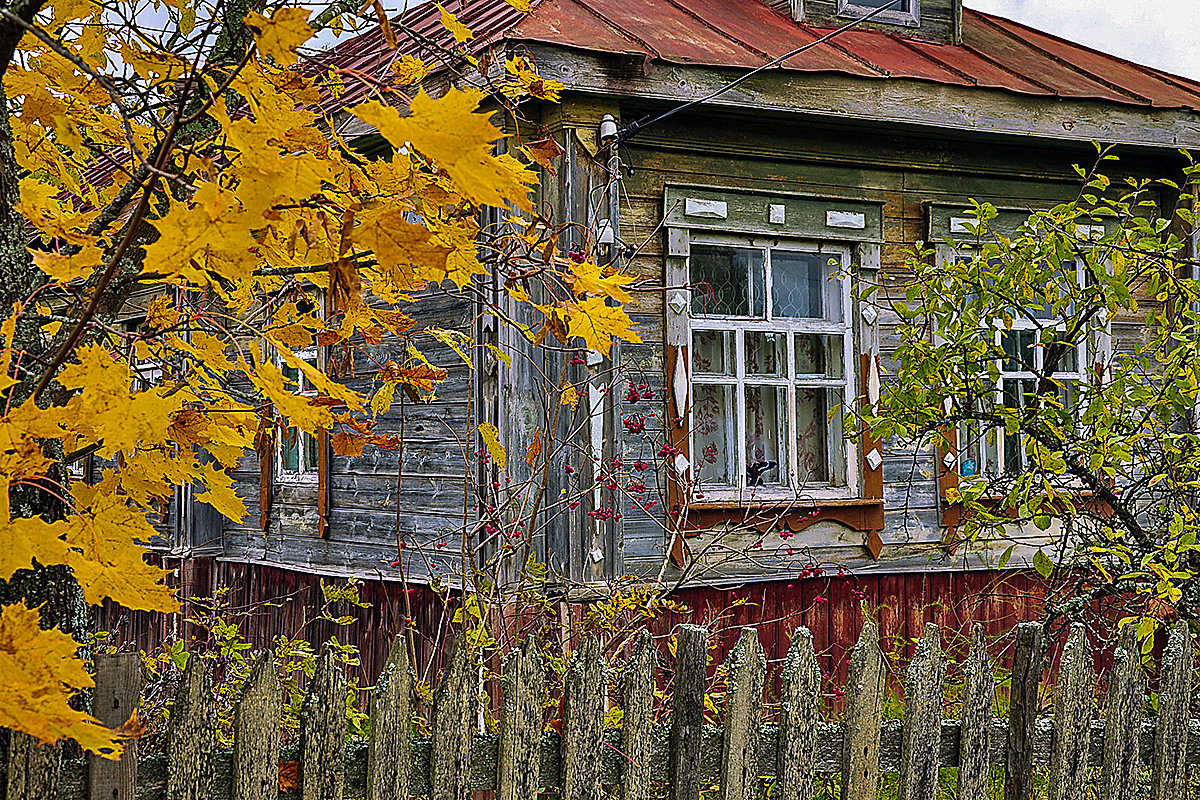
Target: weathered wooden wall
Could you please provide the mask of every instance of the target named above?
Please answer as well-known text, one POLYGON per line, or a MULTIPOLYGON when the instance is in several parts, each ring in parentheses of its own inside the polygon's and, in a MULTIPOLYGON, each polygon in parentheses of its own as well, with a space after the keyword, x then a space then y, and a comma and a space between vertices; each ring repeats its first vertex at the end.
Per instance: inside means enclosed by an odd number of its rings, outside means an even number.
MULTIPOLYGON (((1032 143, 907 133, 896 127, 863 125, 854 129, 824 126, 792 117, 751 116, 716 108, 674 117, 640 133, 628 143, 626 160, 633 169, 622 185, 621 237, 646 246, 627 267, 656 283, 663 280, 665 236, 661 230, 664 192, 668 184, 806 194, 822 197, 883 202, 882 268, 897 282, 904 274, 900 268, 915 243, 929 239, 928 204, 968 204, 972 198, 1011 208, 1044 208, 1075 196, 1079 186, 1071 164, 1092 162, 1094 150, 1068 144, 1032 143)), ((951 550, 943 546, 936 455, 931 451, 885 442, 883 467, 886 528, 878 561, 865 548, 865 535, 832 522, 818 522, 788 542, 770 535, 750 557, 735 556, 760 538, 757 532, 727 535, 727 548, 705 564, 709 581, 799 575, 806 563, 843 566, 860 574, 977 569, 996 565, 1000 554, 1013 543, 1012 564, 1027 564, 1044 536, 1019 533, 1010 539, 951 550)), ((666 503, 646 514, 627 502, 618 534, 622 571, 647 576, 659 575, 667 561, 666 503)), ((621 346, 621 365, 664 396, 664 312, 661 293, 646 293, 630 306, 643 344, 621 346)), ((625 460, 652 455, 651 436, 661 441, 661 415, 647 416, 648 437, 623 435, 619 443, 625 460)), ((1177 167, 1169 154, 1156 161, 1128 152, 1115 170, 1136 174, 1170 174, 1177 167)), ((890 357, 899 343, 887 318, 877 322, 883 371, 890 372, 890 357)), ((1115 348, 1131 350, 1139 335, 1139 327, 1119 318, 1112 327, 1115 348)), ((608 110, 626 120, 645 118, 653 107, 612 101, 608 110)), ((621 405, 623 414, 646 414, 645 402, 621 405)), ((668 563, 663 575, 679 575, 668 563)))

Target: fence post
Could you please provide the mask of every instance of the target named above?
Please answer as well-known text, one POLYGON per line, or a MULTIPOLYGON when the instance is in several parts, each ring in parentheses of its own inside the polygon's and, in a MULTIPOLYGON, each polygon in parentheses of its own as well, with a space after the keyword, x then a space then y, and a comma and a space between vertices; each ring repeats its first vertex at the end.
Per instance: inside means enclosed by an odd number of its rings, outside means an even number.
POLYGON ((371 734, 368 749, 366 800, 384 800, 388 798, 407 798, 409 794, 409 776, 411 764, 411 739, 412 682, 406 638, 402 630, 394 637, 388 659, 373 691, 370 710, 371 734))
POLYGON ((302 704, 299 764, 301 800, 342 800, 345 780, 346 697, 347 683, 343 666, 335 660, 333 648, 326 643, 318 660, 315 673, 302 704))
POLYGON ((1006 745, 1004 793, 1004 800, 1031 800, 1032 788, 1035 725, 1038 711, 1038 693, 1044 649, 1041 623, 1021 623, 1017 628, 1013 667, 1011 673, 1009 726, 1006 745))
POLYGON ((670 745, 669 770, 670 792, 669 800, 698 800, 700 788, 700 767, 703 738, 704 695, 707 672, 707 630, 703 627, 684 624, 676 628, 676 668, 674 682, 673 715, 670 745))
POLYGON ((605 666, 598 639, 592 635, 582 638, 571 659, 566 678, 562 750, 562 800, 595 800, 599 795, 599 785, 606 687, 605 666))
POLYGON ((211 672, 209 663, 193 652, 190 656, 172 707, 167 733, 167 800, 208 800, 212 795, 214 771, 213 757, 216 746, 216 711, 211 689, 211 672))
MULTIPOLYGON (((545 691, 545 670, 535 637, 526 640, 521 650, 513 649, 504 657, 503 701, 505 710, 501 720, 497 783, 497 800, 537 800, 540 783, 540 747, 542 738, 543 702, 545 691)), ((406 793, 397 796, 408 797, 406 793)))
POLYGON ((976 624, 973 629, 972 642, 964 678, 964 687, 959 738, 958 800, 987 800, 987 788, 989 772, 990 740, 995 684, 991 661, 987 651, 987 641, 982 625, 976 624))
POLYGON ((766 665, 756 627, 744 627, 728 662, 728 675, 722 756, 720 791, 721 800, 755 800, 757 793, 759 730, 761 725, 762 696, 766 665))
POLYGON ((654 699, 656 654, 649 630, 642 629, 639 635, 626 668, 623 699, 624 708, 622 742, 622 800, 650 800, 654 773, 651 761, 653 746, 652 726, 654 721, 654 699))
POLYGON ((269 649, 261 654, 252 668, 235 711, 232 789, 233 800, 275 800, 278 794, 278 765, 283 704, 281 686, 276 673, 273 655, 269 649))
POLYGON ((940 741, 946 661, 941 646, 938 625, 928 622, 908 669, 905 691, 905 712, 899 782, 900 789, 899 796, 903 800, 935 800, 940 762, 940 741))
MULTIPOLYGON (((139 705, 142 685, 142 665, 139 653, 121 653, 112 655, 96 654, 94 660, 96 675, 92 706, 94 716, 105 725, 112 727, 119 726, 128 721, 139 705)), ((136 789, 138 748, 135 740, 126 742, 120 761, 114 761, 89 753, 87 758, 88 770, 88 800, 132 800, 136 789)))
MULTIPOLYGON (((1145 687, 1135 625, 1127 625, 1122 629, 1114 657, 1107 702, 1101 796, 1109 800, 1134 800, 1138 787, 1138 774, 1140 766, 1139 747, 1145 687)), ((1175 745, 1186 749, 1186 742, 1175 745)))
POLYGON ((39 739, 19 731, 10 729, 8 755, 5 800, 40 800, 58 796, 61 765, 61 751, 58 746, 42 744, 39 739))
POLYGON ((811 631, 806 627, 796 629, 792 637, 782 675, 780 714, 777 744, 776 784, 774 797, 778 800, 810 800, 813 791, 816 745, 820 715, 821 675, 816 659, 811 631))
POLYGON ((1087 782, 1090 733, 1094 701, 1094 662, 1083 626, 1077 623, 1071 626, 1071 632, 1060 661, 1055 704, 1054 735, 1050 766, 1049 800, 1082 800, 1087 782))
POLYGON ((1185 796, 1187 781, 1188 729, 1194 659, 1194 645, 1187 620, 1180 620, 1172 627, 1162 663, 1155 741, 1155 751, 1152 775, 1152 800, 1171 800, 1185 796))
POLYGON ((435 695, 432 750, 430 765, 430 800, 469 800, 470 755, 474 720, 476 692, 472 659, 465 641, 456 637, 449 667, 444 671, 435 695))
POLYGON ((876 800, 879 780, 879 752, 884 680, 883 657, 878 644, 878 629, 872 621, 864 624, 850 660, 841 773, 841 800, 876 800))

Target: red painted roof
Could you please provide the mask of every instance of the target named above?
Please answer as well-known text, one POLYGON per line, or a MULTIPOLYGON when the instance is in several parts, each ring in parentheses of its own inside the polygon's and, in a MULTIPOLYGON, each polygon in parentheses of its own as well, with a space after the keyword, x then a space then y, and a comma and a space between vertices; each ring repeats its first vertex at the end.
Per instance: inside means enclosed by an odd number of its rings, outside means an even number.
MULTIPOLYGON (((784 62, 784 69, 805 72, 830 72, 870 78, 904 78, 951 85, 1005 90, 1028 95, 1106 101, 1136 106, 1200 110, 1200 83, 1108 55, 990 14, 963 9, 963 43, 955 45, 934 44, 879 30, 852 30, 784 62)), ((448 6, 477 34, 471 48, 478 53, 502 39, 544 43, 594 52, 633 55, 675 64, 753 69, 830 31, 800 24, 760 0, 541 0, 531 15, 523 16, 503 0, 469 0, 448 6)), ((318 56, 314 62, 351 70, 363 79, 350 86, 337 105, 341 107, 369 95, 373 82, 385 78, 397 51, 389 50, 377 28, 318 56)), ((432 3, 424 3, 399 16, 400 51, 428 57, 451 42, 432 3)))

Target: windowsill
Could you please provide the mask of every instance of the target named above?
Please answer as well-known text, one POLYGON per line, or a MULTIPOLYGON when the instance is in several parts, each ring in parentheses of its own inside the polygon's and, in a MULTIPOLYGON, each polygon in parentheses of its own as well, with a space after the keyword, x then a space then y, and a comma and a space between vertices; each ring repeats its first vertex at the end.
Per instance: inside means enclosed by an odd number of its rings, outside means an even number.
POLYGON ((882 500, 874 498, 828 497, 785 498, 773 496, 771 497, 756 497, 749 501, 733 499, 715 498, 711 500, 694 501, 688 505, 690 510, 765 508, 770 509, 786 508, 807 510, 814 508, 882 505, 882 500))
POLYGON ((792 500, 763 500, 752 503, 721 501, 694 503, 688 507, 684 535, 688 538, 701 535, 707 530, 716 526, 732 524, 750 527, 766 533, 772 530, 785 529, 793 533, 797 533, 820 521, 833 521, 860 532, 877 532, 883 528, 884 502, 881 498, 841 498, 807 499, 803 502, 792 500))

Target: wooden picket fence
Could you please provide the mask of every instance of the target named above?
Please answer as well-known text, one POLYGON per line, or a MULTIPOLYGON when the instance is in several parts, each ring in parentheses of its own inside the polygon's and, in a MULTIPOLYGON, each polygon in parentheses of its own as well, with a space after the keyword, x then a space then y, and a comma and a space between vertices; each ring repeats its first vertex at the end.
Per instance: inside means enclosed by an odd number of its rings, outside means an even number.
MULTIPOLYGON (((643 632, 617 684, 623 714, 620 728, 604 728, 610 689, 599 641, 585 637, 572 657, 565 682, 561 735, 544 726, 545 670, 539 652, 528 645, 505 656, 499 731, 481 732, 477 714, 478 670, 463 647, 453 654, 435 691, 431 738, 412 738, 413 682, 404 645, 398 641, 371 697, 371 738, 363 746, 346 745, 346 676, 328 651, 322 655, 302 709, 297 758, 299 794, 304 800, 395 799, 466 800, 473 791, 495 790, 497 800, 536 800, 549 789, 562 800, 586 800, 619 794, 623 800, 696 800, 715 785, 722 800, 756 800, 769 776, 772 799, 799 800, 813 796, 815 775, 840 773, 840 800, 875 800, 883 773, 898 773, 894 795, 905 800, 936 800, 940 782, 962 800, 990 798, 1002 773, 1004 800, 1030 800, 1036 769, 1048 777, 1048 799, 1175 800, 1188 796, 1188 765, 1200 762, 1200 720, 1190 720, 1194 644, 1185 622, 1172 628, 1158 675, 1157 716, 1145 720, 1146 676, 1132 628, 1125 628, 1115 652, 1102 719, 1096 719, 1096 672, 1083 627, 1073 627, 1059 660, 1052 716, 1039 717, 1038 691, 1045 653, 1041 625, 1024 623, 1016 629, 1007 719, 994 719, 995 677, 982 629, 976 629, 963 673, 960 719, 943 719, 946 662, 936 625, 927 625, 906 674, 904 719, 884 721, 885 664, 874 623, 866 623, 851 657, 843 721, 821 719, 821 677, 809 630, 797 629, 781 673, 778 715, 770 725, 763 722, 766 662, 754 628, 744 628, 730 655, 721 727, 705 723, 708 632, 690 624, 678 627, 669 723, 660 722, 655 700, 658 651, 643 632)), ((214 699, 202 659, 191 659, 171 711, 165 755, 139 758, 135 747, 119 764, 96 759, 41 777, 43 747, 14 746, 10 751, 7 800, 42 797, 130 800, 134 798, 276 800, 279 794, 281 691, 272 662, 266 656, 255 665, 235 712, 233 752, 217 751, 214 699)), ((108 721, 122 721, 138 700, 137 656, 100 659, 95 711, 108 721)))

